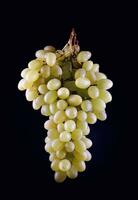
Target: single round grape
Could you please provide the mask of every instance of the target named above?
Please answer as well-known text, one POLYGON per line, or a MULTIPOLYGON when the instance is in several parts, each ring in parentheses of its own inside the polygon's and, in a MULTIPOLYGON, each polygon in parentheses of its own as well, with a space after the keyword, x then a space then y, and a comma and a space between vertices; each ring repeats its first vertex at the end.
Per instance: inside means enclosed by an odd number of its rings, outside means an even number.
POLYGON ((49 129, 47 133, 48 137, 52 140, 53 139, 55 139, 59 137, 59 133, 58 133, 57 129, 53 128, 51 129, 49 129))
POLYGON ((93 158, 92 157, 91 153, 87 150, 86 149, 87 159, 86 157, 85 161, 89 161, 93 158))
POLYGON ((28 82, 32 82, 36 81, 39 77, 39 73, 35 70, 32 70, 28 71, 25 77, 25 78, 28 82))
POLYGON ((44 123, 44 128, 48 130, 52 128, 56 128, 56 125, 52 119, 48 120, 44 123))
POLYGON ((57 94, 60 99, 67 99, 70 93, 68 89, 64 87, 60 87, 62 88, 58 89, 57 94))
POLYGON ((83 63, 82 68, 84 68, 86 71, 90 71, 93 67, 93 62, 91 61, 87 61, 83 63))
POLYGON ((56 158, 56 153, 54 152, 52 153, 51 153, 49 157, 49 161, 51 161, 51 162, 55 160, 57 157, 56 158))
POLYGON ((92 85, 95 84, 96 80, 96 76, 94 71, 92 70, 88 71, 87 70, 86 76, 90 81, 92 85))
POLYGON ((66 143, 65 146, 65 150, 68 152, 73 152, 75 148, 75 146, 73 142, 70 141, 66 143))
POLYGON ((29 70, 30 72, 30 69, 28 68, 26 68, 22 70, 21 73, 21 77, 24 78, 25 78, 25 77, 29 70))
POLYGON ((75 148, 76 151, 81 152, 85 151, 86 150, 86 146, 84 142, 80 140, 74 140, 75 148))
POLYGON ((66 154, 65 150, 59 150, 61 151, 57 151, 56 154, 57 158, 61 159, 65 158, 66 154))
POLYGON ((96 112, 96 115, 99 120, 103 121, 107 119, 107 115, 105 111, 106 110, 103 110, 99 112, 96 112))
POLYGON ((50 75, 50 67, 47 65, 43 65, 40 71, 41 74, 43 78, 48 78, 50 75))
POLYGON ((81 110, 79 112, 78 110, 78 115, 77 116, 78 120, 83 121, 85 121, 87 118, 87 113, 85 111, 81 110))
POLYGON ((49 103, 49 107, 51 114, 53 114, 54 115, 58 110, 57 106, 57 102, 55 102, 50 104, 49 103))
POLYGON ((63 131, 62 133, 61 131, 59 138, 61 142, 69 142, 71 139, 71 134, 67 131, 63 131))
POLYGON ((74 140, 80 140, 82 138, 83 134, 82 130, 78 128, 74 130, 71 135, 73 141, 74 140))
POLYGON ((27 89, 25 94, 26 98, 28 101, 32 101, 38 97, 38 93, 36 88, 29 88, 31 89, 27 89))
POLYGON ((55 78, 50 80, 49 80, 47 84, 47 88, 50 90, 58 90, 56 89, 60 88, 61 84, 60 80, 59 80, 55 78))
POLYGON ((111 80, 107 79, 102 79, 98 81, 97 80, 97 85, 99 89, 107 90, 111 88, 113 86, 113 82, 111 80))
POLYGON ((74 120, 67 120, 64 124, 64 129, 69 132, 70 132, 74 131, 76 127, 76 122, 75 124, 74 120))
POLYGON ((51 153, 53 153, 52 142, 50 141, 46 143, 45 147, 44 147, 46 152, 51 153))
POLYGON ((50 104, 54 102, 57 98, 57 92, 55 91, 49 91, 45 94, 44 99, 44 101, 48 104, 50 104))
POLYGON ((107 77, 105 74, 100 72, 97 72, 95 73, 96 77, 96 81, 98 81, 102 79, 106 79, 107 77))
POLYGON ((91 52, 87 51, 81 51, 77 56, 77 60, 79 63, 84 62, 85 62, 90 59, 91 55, 91 52))
POLYGON ((92 102, 89 100, 84 100, 81 105, 82 110, 86 112, 92 111, 92 102))
POLYGON ((72 179, 75 179, 78 175, 77 169, 72 165, 71 167, 67 172, 67 176, 72 179))
POLYGON ((82 78, 84 78, 86 76, 86 72, 85 69, 79 68, 81 69, 77 69, 75 73, 75 79, 77 79, 81 77, 82 78))
POLYGON ((92 101, 93 109, 96 111, 100 111, 98 112, 102 111, 106 108, 106 104, 105 103, 102 99, 98 98, 97 99, 93 99, 92 101))
POLYGON ((54 122, 57 124, 64 122, 66 120, 66 116, 64 111, 60 110, 61 111, 57 111, 54 116, 54 122))
POLYGON ((67 176, 66 173, 59 171, 57 172, 55 172, 54 178, 56 182, 60 183, 64 182, 67 176))
POLYGON ((58 125, 57 123, 57 129, 59 133, 63 132, 65 129, 64 128, 64 124, 63 123, 59 123, 58 125))
POLYGON ((82 102, 82 97, 79 95, 72 94, 74 95, 70 95, 68 99, 68 104, 71 106, 77 106, 81 104, 82 102))
POLYGON ((95 114, 91 112, 88 112, 87 115, 87 122, 90 124, 95 124, 97 120, 97 118, 95 114))
POLYGON ((35 56, 40 59, 44 59, 46 52, 45 50, 38 50, 37 52, 36 50, 35 56))
POLYGON ((84 77, 85 78, 80 78, 82 77, 78 78, 77 78, 75 82, 75 83, 78 88, 85 89, 89 87, 91 83, 89 79, 84 77))
POLYGON ((40 94, 44 94, 49 91, 48 90, 48 89, 46 85, 47 84, 41 84, 40 86, 39 84, 38 90, 40 94))
POLYGON ((39 95, 36 99, 33 100, 33 104, 32 105, 34 110, 36 110, 40 109, 40 108, 44 103, 44 96, 43 95, 39 95))
POLYGON ((73 119, 77 117, 77 109, 74 107, 70 106, 66 108, 65 112, 66 116, 70 119, 73 119))
POLYGON ((74 152, 74 156, 76 160, 81 161, 85 161, 87 159, 87 155, 86 151, 81 152, 75 151, 74 152))
POLYGON ((55 65, 56 61, 56 54, 51 52, 49 52, 45 54, 45 56, 47 64, 51 67, 54 65, 55 65))
POLYGON ((85 131, 88 127, 88 123, 85 121, 81 121, 77 120, 77 128, 79 128, 83 131, 85 131))
POLYGON ((101 99, 106 103, 111 102, 112 101, 112 97, 110 93, 111 92, 109 92, 105 90, 100 90, 99 98, 101 99))
POLYGON ((92 141, 84 136, 80 139, 84 142, 84 143, 87 149, 91 147, 92 145, 92 141))
POLYGON ((50 71, 52 76, 57 77, 59 77, 63 74, 62 69, 59 65, 55 65, 51 67, 50 71))
POLYGON ((44 63, 40 60, 33 60, 29 62, 28 65, 29 69, 34 70, 39 70, 43 64, 44 63))
POLYGON ((63 142, 61 142, 58 138, 52 141, 52 147, 54 151, 57 151, 63 149, 64 145, 63 142))
POLYGON ((90 127, 88 125, 87 129, 84 129, 83 131, 83 135, 89 135, 90 131, 90 127))
POLYGON ((84 161, 81 161, 75 160, 74 159, 73 164, 76 168, 78 171, 78 172, 82 172, 85 171, 86 167, 86 165, 84 161))
POLYGON ((93 66, 92 70, 95 72, 99 72, 99 64, 95 63, 94 65, 93 63, 93 66))
POLYGON ((18 89, 22 91, 26 89, 30 89, 33 83, 31 82, 26 81, 25 79, 21 79, 18 84, 18 89))
POLYGON ((90 86, 88 89, 88 95, 93 99, 97 98, 99 95, 99 91, 98 87, 94 86, 90 86))
POLYGON ((47 143, 51 141, 51 140, 48 136, 44 138, 46 139, 44 140, 46 144, 47 143))
POLYGON ((41 114, 45 116, 50 116, 51 114, 49 107, 49 105, 47 104, 43 105, 42 104, 41 110, 41 114))
POLYGON ((60 160, 58 159, 54 159, 51 164, 51 169, 54 171, 59 171, 59 164, 60 160))
POLYGON ((59 164, 59 169, 64 172, 68 171, 71 167, 71 164, 69 160, 65 159, 64 159, 60 161, 59 164))
POLYGON ((56 50, 55 47, 54 47, 50 45, 46 45, 48 46, 44 47, 44 50, 47 51, 54 52, 56 50))
POLYGON ((68 105, 68 104, 65 100, 61 99, 62 100, 58 100, 57 103, 57 108, 60 110, 65 110, 68 105))

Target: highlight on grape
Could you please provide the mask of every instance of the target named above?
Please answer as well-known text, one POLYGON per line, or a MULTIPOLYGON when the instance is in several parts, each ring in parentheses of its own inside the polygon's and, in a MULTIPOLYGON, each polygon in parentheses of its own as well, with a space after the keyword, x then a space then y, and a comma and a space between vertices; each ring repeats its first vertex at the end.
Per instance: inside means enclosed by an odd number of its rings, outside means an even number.
POLYGON ((43 49, 39 50, 34 54, 36 58, 29 62, 27 67, 21 71, 21 79, 18 84, 18 89, 25 92, 26 100, 32 102, 32 106, 34 110, 40 110, 41 114, 46 117, 46 122, 43 124, 47 135, 45 139, 45 151, 49 153, 49 159, 51 163, 51 169, 55 172, 54 175, 55 181, 61 183, 67 178, 74 179, 77 177, 79 172, 85 171, 86 167, 86 162, 90 161, 92 157, 91 153, 87 150, 92 146, 92 141, 87 137, 90 133, 89 124, 95 124, 99 120, 103 121, 107 119, 106 108, 106 104, 112 101, 112 96, 108 90, 113 86, 113 82, 107 78, 105 74, 99 71, 100 66, 91 60, 91 51, 81 51, 76 38, 76 34, 74 30, 72 30, 69 41, 62 50, 57 50, 52 46, 47 46, 43 49))

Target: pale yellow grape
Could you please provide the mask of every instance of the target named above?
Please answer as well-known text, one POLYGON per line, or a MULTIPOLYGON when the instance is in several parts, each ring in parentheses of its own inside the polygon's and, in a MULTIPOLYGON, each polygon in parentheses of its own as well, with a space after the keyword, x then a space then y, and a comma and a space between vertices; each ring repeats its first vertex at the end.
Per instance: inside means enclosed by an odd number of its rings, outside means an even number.
POLYGON ((55 91, 49 91, 45 94, 44 99, 44 101, 48 104, 50 104, 54 102, 57 98, 57 92, 55 91))
POLYGON ((106 110, 103 110, 99 112, 96 112, 96 115, 99 120, 103 121, 107 119, 107 115, 105 111, 106 110))
POLYGON ((51 67, 54 65, 55 65, 56 61, 56 54, 51 52, 49 52, 45 54, 45 58, 48 65, 51 67))
POLYGON ((59 77, 63 74, 62 69, 59 65, 55 65, 50 68, 51 75, 55 77, 59 77))
POLYGON ((57 157, 56 158, 56 153, 54 152, 52 153, 51 153, 49 157, 49 161, 51 161, 51 162, 55 160, 57 157))
POLYGON ((65 110, 68 105, 68 104, 65 100, 61 99, 62 100, 58 100, 57 103, 57 108, 60 110, 65 110))
POLYGON ((44 141, 46 142, 44 143, 47 143, 51 141, 51 139, 47 136, 44 141))
POLYGON ((48 120, 44 123, 44 128, 48 130, 54 128, 56 128, 56 125, 52 119, 48 120))
POLYGON ((41 60, 33 60, 28 63, 28 68, 32 70, 39 70, 43 64, 43 61, 41 60))
POLYGON ((30 89, 32 86, 33 82, 28 81, 24 79, 21 79, 18 84, 18 89, 22 91, 26 89, 30 89))
POLYGON ((36 51, 35 55, 37 58, 44 59, 46 52, 45 50, 39 50, 37 51, 36 51))
POLYGON ((87 159, 87 155, 86 151, 81 152, 81 153, 77 151, 74 151, 74 156, 76 160, 80 160, 85 161, 87 159))
POLYGON ((64 182, 67 176, 66 173, 58 171, 59 172, 55 172, 54 177, 55 181, 59 183, 60 183, 64 182))
POLYGON ((59 123, 58 125, 57 123, 57 129, 59 133, 63 132, 65 129, 64 128, 64 124, 63 123, 59 123))
POLYGON ((91 84, 94 84, 96 81, 96 76, 94 71, 92 70, 88 71, 87 70, 86 76, 91 82, 91 84))
POLYGON ((77 109, 74 107, 69 106, 69 107, 66 108, 65 112, 66 116, 70 119, 73 119, 77 117, 77 109))
POLYGON ((65 144, 58 139, 56 139, 52 141, 52 147, 54 151, 57 151, 63 149, 64 145, 65 144))
POLYGON ((74 140, 80 140, 82 138, 83 134, 82 130, 78 128, 74 130, 71 135, 73 141, 74 140))
POLYGON ((77 116, 78 120, 83 121, 85 121, 87 118, 87 113, 85 111, 81 110, 79 112, 78 110, 78 115, 77 116))
POLYGON ((59 164, 60 160, 58 159, 54 159, 51 164, 51 169, 54 171, 59 171, 59 164))
POLYGON ((76 124, 74 120, 67 120, 64 124, 64 128, 66 131, 71 132, 75 130, 76 126, 76 124))
POLYGON ((46 45, 48 46, 44 47, 44 50, 49 51, 50 51, 54 52, 56 50, 55 47, 54 47, 50 45, 46 45))
POLYGON ((48 78, 50 75, 50 67, 47 65, 43 65, 40 71, 41 74, 43 78, 48 78))
POLYGON ((85 121, 81 121, 77 120, 77 128, 79 128, 83 131, 85 131, 88 127, 88 123, 85 121))
POLYGON ((88 125, 87 129, 83 130, 83 135, 89 135, 90 131, 90 127, 88 125))
POLYGON ((91 83, 89 79, 84 77, 85 78, 80 78, 82 77, 78 78, 77 78, 75 82, 75 83, 78 88, 85 89, 89 87, 91 83))
POLYGON ((57 94, 60 99, 67 99, 68 98, 70 93, 68 89, 64 87, 63 87, 59 89, 58 88, 57 94))
POLYGON ((22 70, 21 73, 21 77, 24 78, 25 78, 25 77, 29 70, 30 72, 30 69, 28 68, 26 68, 22 70))
POLYGON ((68 152, 73 152, 75 148, 75 146, 73 142, 70 141, 66 143, 65 146, 65 150, 68 152))
POLYGON ((88 95, 93 99, 97 98, 99 95, 99 91, 98 87, 94 86, 90 86, 88 89, 88 95))
POLYGON ((60 80, 59 80, 55 78, 50 80, 49 80, 47 84, 47 88, 50 90, 58 90, 56 89, 60 88, 61 84, 60 80))
POLYGON ((39 77, 39 73, 35 70, 32 70, 28 71, 25 77, 25 78, 28 82, 32 82, 36 81, 39 77))
POLYGON ((86 112, 91 111, 92 111, 92 102, 89 100, 84 100, 81 105, 82 110, 86 112))
POLYGON ((46 143, 45 147, 44 147, 46 152, 51 153, 53 153, 52 142, 50 141, 46 143))
POLYGON ((99 72, 99 64, 95 63, 94 65, 93 63, 93 66, 92 70, 95 72, 99 72))
POLYGON ((57 151, 56 154, 57 158, 61 159, 65 158, 66 154, 65 150, 59 150, 61 151, 57 151))
POLYGON ((49 107, 49 105, 47 104, 43 105, 42 104, 41 110, 41 114, 45 116, 50 116, 51 114, 49 107))
POLYGON ((84 62, 85 62, 90 59, 91 55, 91 52, 87 51, 81 51, 77 56, 77 60, 79 63, 84 62))
POLYGON ((26 98, 28 101, 32 101, 38 97, 38 93, 36 88, 29 88, 31 89, 27 89, 25 94, 26 98))
POLYGON ((57 124, 64 122, 66 120, 66 116, 64 111, 60 110, 61 111, 57 111, 54 116, 54 122, 57 124))
POLYGON ((107 90, 111 88, 113 86, 113 82, 111 80, 107 79, 102 79, 98 81, 97 80, 97 85, 99 89, 107 90))
POLYGON ((85 160, 85 161, 89 161, 93 158, 92 157, 91 153, 87 150, 85 151, 87 155, 87 156, 85 160))
POLYGON ((96 81, 98 81, 102 79, 106 79, 107 77, 105 74, 100 72, 97 72, 95 73, 96 77, 96 81))
POLYGON ((53 128, 51 129, 49 129, 47 133, 48 137, 52 140, 58 138, 59 137, 59 133, 58 133, 57 129, 53 128))
POLYGON ((98 98, 97 99, 93 99, 92 102, 94 112, 95 111, 102 111, 106 108, 106 104, 105 103, 102 99, 98 98))
POLYGON ((23 85, 25 80, 23 79, 21 79, 18 84, 18 88, 20 91, 24 91, 25 90, 25 86, 24 88, 23 85))
POLYGON ((67 100, 69 105, 72 106, 77 106, 81 104, 82 102, 82 97, 79 95, 73 94, 69 96, 68 100, 67 100))
POLYGON ((90 71, 93 67, 93 62, 91 61, 87 61, 83 63, 82 68, 84 68, 86 71, 90 71))
POLYGON ((67 176, 72 179, 75 179, 78 175, 77 169, 72 165, 71 167, 67 172, 67 176))
POLYGON ((81 69, 77 69, 75 73, 75 79, 82 77, 83 79, 86 75, 86 73, 85 69, 79 68, 81 69))
POLYGON ((48 90, 46 84, 41 84, 40 86, 39 84, 38 90, 40 94, 46 94, 44 93, 48 92, 48 90))
POLYGON ((112 101, 112 97, 110 93, 111 92, 109 92, 105 90, 100 90, 99 98, 100 98, 106 103, 111 102, 112 101))
POLYGON ((60 161, 59 164, 59 169, 64 172, 68 171, 71 167, 71 163, 68 159, 64 159, 60 161))
POLYGON ((75 160, 74 159, 73 164, 76 168, 78 171, 78 172, 82 172, 85 171, 86 167, 86 165, 84 161, 81 161, 75 160))
POLYGON ((76 151, 81 152, 85 151, 86 150, 86 146, 84 142, 80 140, 74 140, 75 148, 76 151))
POLYGON ((63 131, 62 133, 61 131, 59 138, 61 142, 69 142, 71 139, 71 134, 67 131, 63 131))
POLYGON ((90 124, 95 124, 97 120, 97 118, 95 114, 91 112, 88 112, 87 115, 87 122, 90 124))
POLYGON ((33 104, 32 105, 34 110, 36 110, 40 109, 40 108, 44 103, 44 96, 43 95, 39 95, 36 99, 33 100, 33 104))
POLYGON ((92 145, 92 141, 84 136, 80 139, 85 143, 85 145, 87 149, 91 147, 92 145))
POLYGON ((49 108, 51 113, 54 115, 58 110, 57 106, 57 102, 56 102, 49 104, 49 108))

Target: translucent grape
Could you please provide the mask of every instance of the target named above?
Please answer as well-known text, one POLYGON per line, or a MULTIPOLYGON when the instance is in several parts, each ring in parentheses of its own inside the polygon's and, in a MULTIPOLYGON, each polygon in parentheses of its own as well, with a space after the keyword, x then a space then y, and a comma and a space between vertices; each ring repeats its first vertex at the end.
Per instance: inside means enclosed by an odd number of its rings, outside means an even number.
POLYGON ((45 47, 44 48, 45 51, 49 51, 54 52, 56 50, 55 47, 51 46, 52 45, 48 45, 45 47))
POLYGON ((64 111, 60 110, 61 111, 57 111, 54 116, 54 122, 57 124, 64 122, 66 120, 66 116, 64 111))
POLYGON ((86 151, 87 156, 85 160, 85 161, 89 161, 93 158, 92 157, 91 153, 87 150, 86 151))
POLYGON ((42 76, 42 77, 47 78, 50 76, 50 67, 47 65, 43 65, 43 66, 40 71, 40 72, 42 76))
POLYGON ((64 100, 60 99, 62 100, 58 100, 57 103, 57 108, 60 110, 65 110, 68 105, 68 103, 64 100))
POLYGON ((54 152, 52 153, 51 153, 49 157, 49 161, 51 161, 51 162, 55 160, 57 157, 56 158, 56 153, 54 152))
POLYGON ((75 82, 75 83, 78 88, 85 89, 89 87, 91 83, 89 79, 87 78, 83 78, 79 77, 81 78, 77 78, 75 82))
POLYGON ((48 92, 47 86, 45 84, 41 84, 40 86, 39 84, 38 90, 40 94, 46 94, 44 93, 48 92))
POLYGON ((54 65, 55 65, 56 61, 56 54, 51 52, 48 52, 48 54, 47 52, 45 56, 47 64, 51 67, 54 65))
POLYGON ((64 159, 60 161, 59 164, 59 169, 62 171, 66 172, 67 171, 71 168, 71 164, 69 160, 65 159, 64 159))
POLYGON ((110 93, 111 92, 109 92, 105 90, 100 90, 99 98, 100 98, 106 103, 111 102, 112 101, 112 97, 110 93))
POLYGON ((77 79, 81 77, 84 78, 86 76, 86 72, 85 69, 79 68, 81 69, 77 69, 75 73, 75 79, 77 79))
POLYGON ((84 151, 80 153, 77 151, 74 152, 75 159, 81 161, 85 161, 87 159, 87 155, 86 151, 84 151))
POLYGON ((68 152, 73 152, 75 148, 75 146, 73 142, 70 141, 66 143, 65 146, 65 150, 68 152))
POLYGON ((67 172, 67 176, 72 179, 75 179, 78 175, 77 169, 72 165, 71 167, 67 172))
POLYGON ((80 140, 74 140, 75 148, 76 151, 81 152, 85 151, 86 150, 86 146, 84 142, 80 140))
POLYGON ((66 116, 70 119, 73 119, 77 117, 77 109, 74 107, 69 106, 69 107, 66 108, 65 112, 66 116))
POLYGON ((26 68, 22 70, 21 75, 22 78, 25 78, 26 75, 30 69, 28 68, 26 68))
POLYGON ((91 55, 91 52, 87 51, 81 51, 77 56, 77 60, 79 63, 84 62, 85 62, 90 59, 91 55))
POLYGON ((40 109, 40 108, 44 103, 44 96, 43 95, 39 95, 36 99, 33 100, 33 105, 32 103, 34 110, 36 110, 40 109))
POLYGON ((64 87, 63 87, 59 89, 58 88, 57 94, 60 99, 67 99, 70 93, 68 89, 64 87))
POLYGON ((92 98, 94 99, 98 97, 99 95, 99 91, 98 87, 94 86, 90 86, 88 89, 88 95, 92 98))
POLYGON ((52 141, 52 149, 53 147, 54 151, 57 151, 63 149, 64 145, 63 142, 62 142, 58 139, 56 139, 52 141))
POLYGON ((44 123, 44 128, 48 130, 52 128, 56 128, 56 125, 52 119, 48 120, 44 123))
POLYGON ((50 90, 58 90, 56 89, 60 88, 61 84, 60 80, 59 80, 55 78, 50 80, 49 80, 47 84, 47 88, 50 90))
POLYGON ((97 82, 98 81, 102 79, 106 79, 107 78, 105 74, 100 72, 97 72, 95 73, 96 77, 97 82))
POLYGON ((60 171, 57 172, 55 172, 54 178, 56 182, 60 183, 64 182, 67 176, 65 175, 67 174, 60 171))
POLYGON ((104 111, 106 110, 103 110, 99 112, 96 112, 96 115, 98 119, 102 121, 106 120, 107 116, 106 112, 104 111))
POLYGON ((68 99, 68 102, 70 106, 77 106, 81 104, 82 102, 82 97, 78 95, 70 95, 68 99))
POLYGON ((46 143, 45 147, 44 147, 46 152, 51 153, 53 153, 52 142, 50 141, 46 143))
POLYGON ((41 114, 45 116, 50 116, 51 114, 49 107, 49 105, 47 104, 43 105, 42 104, 41 110, 41 114))
POLYGON ((77 128, 83 129, 81 130, 84 131, 88 128, 88 123, 85 121, 81 121, 77 120, 77 128))
MULTIPOLYGON (((44 63, 40 60, 33 60, 29 62, 28 65, 29 69, 34 70, 39 70, 43 64, 44 63)), ((27 74, 28 74, 28 73, 27 72, 27 74)))
POLYGON ((38 93, 36 88, 29 88, 31 89, 27 89, 25 94, 26 98, 28 101, 32 101, 38 97, 38 93))
POLYGON ((51 169, 54 171, 59 171, 59 164, 60 160, 58 159, 54 159, 51 164, 51 169))
POLYGON ((44 99, 44 101, 48 104, 50 104, 54 102, 57 98, 57 92, 55 91, 49 91, 45 94, 44 99))
POLYGON ((82 130, 78 128, 74 130, 71 135, 73 141, 74 140, 80 140, 82 138, 83 134, 82 130))
POLYGON ((102 99, 98 98, 99 99, 93 99, 92 101, 93 109, 97 111, 102 111, 106 108, 106 104, 105 103, 102 99))
POLYGON ((91 111, 92 111, 92 102, 89 100, 84 100, 81 105, 82 110, 86 112, 91 111))
POLYGON ((81 161, 75 160, 74 159, 73 164, 79 172, 81 172, 85 171, 86 167, 86 165, 84 161, 81 161))
POLYGON ((64 128, 64 124, 63 123, 59 123, 58 125, 57 123, 57 129, 59 133, 63 132, 65 129, 64 128))
POLYGON ((86 71, 90 71, 93 67, 93 62, 91 61, 88 61, 84 62, 82 66, 86 71))
POLYGON ((57 102, 53 102, 55 103, 51 103, 49 106, 49 107, 51 114, 55 114, 58 110, 57 106, 57 102))
POLYGON ((57 158, 61 159, 65 158, 66 154, 65 150, 59 150, 61 151, 57 151, 56 154, 57 158))
POLYGON ((70 132, 74 131, 76 127, 76 122, 75 124, 74 120, 67 120, 64 124, 64 129, 69 132, 70 132))
POLYGON ((95 72, 99 72, 99 64, 95 63, 94 65, 93 63, 93 66, 92 70, 95 72))
POLYGON ((39 77, 39 73, 35 70, 29 70, 26 75, 25 78, 28 82, 32 82, 36 81, 39 77))
POLYGON ((95 114, 91 112, 88 112, 87 115, 87 122, 90 124, 95 124, 97 120, 97 118, 95 114))
POLYGON ((44 59, 46 52, 45 50, 39 50, 37 51, 36 51, 35 55, 37 58, 44 59))
POLYGON ((50 72, 51 70, 51 75, 55 77, 59 77, 63 74, 62 69, 59 65, 55 65, 51 67, 50 72))
POLYGON ((47 133, 48 137, 51 139, 55 139, 59 137, 59 133, 58 133, 57 129, 53 128, 51 129, 49 129, 47 133))
POLYGON ((85 121, 87 118, 87 113, 85 111, 81 110, 79 112, 78 110, 78 115, 77 116, 78 120, 83 121, 85 121))
POLYGON ((91 82, 92 86, 96 81, 96 76, 93 70, 89 70, 91 71, 87 71, 86 76, 91 82))
POLYGON ((65 142, 69 142, 71 139, 71 135, 68 131, 64 131, 62 132, 61 132, 59 137, 60 141, 65 142))
POLYGON ((92 145, 92 141, 84 136, 80 139, 84 142, 84 143, 87 149, 91 147, 92 145))
POLYGON ((98 81, 97 84, 98 88, 101 89, 105 90, 109 89, 113 86, 113 82, 111 80, 107 79, 102 79, 98 81))

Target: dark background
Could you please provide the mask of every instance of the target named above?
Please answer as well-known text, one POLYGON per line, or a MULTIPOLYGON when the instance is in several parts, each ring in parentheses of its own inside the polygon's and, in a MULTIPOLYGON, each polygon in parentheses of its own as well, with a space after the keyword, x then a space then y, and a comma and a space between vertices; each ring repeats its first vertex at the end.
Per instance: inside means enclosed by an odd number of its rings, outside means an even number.
POLYGON ((137 18, 136 11, 138 7, 136 1, 130 3, 125 1, 120 3, 115 1, 108 2, 96 1, 81 1, 76 2, 66 1, 62 2, 46 1, 29 2, 26 3, 18 2, 9 4, 4 7, 6 11, 2 17, 3 33, 2 42, 6 48, 4 49, 5 61, 9 65, 5 67, 6 71, 6 87, 8 91, 7 97, 5 101, 7 110, 4 114, 6 115, 6 137, 3 150, 4 154, 4 180, 3 184, 6 189, 5 195, 8 194, 20 197, 25 196, 24 198, 33 197, 38 195, 38 199, 52 197, 61 198, 94 198, 111 199, 116 196, 118 198, 128 196, 134 186, 134 175, 132 175, 133 169, 131 161, 132 157, 130 144, 131 145, 128 126, 130 120, 129 107, 130 81, 132 70, 132 61, 134 56, 134 52, 137 18), (107 111, 108 117, 105 122, 99 122, 95 125, 91 127, 91 134, 89 135, 93 142, 93 146, 91 150, 93 157, 92 161, 88 162, 86 171, 79 175, 78 179, 72 180, 68 180, 60 185, 54 182, 53 175, 48 158, 48 154, 44 150, 44 139, 46 135, 43 125, 45 121, 45 117, 41 116, 39 111, 34 111, 30 103, 25 100, 24 93, 17 90, 17 85, 20 78, 20 72, 34 56, 35 51, 49 44, 61 49, 67 41, 72 27, 76 30, 80 44, 82 50, 90 50, 93 55, 92 60, 100 64, 102 70, 114 83, 114 87, 110 90, 113 96, 113 101, 107 105, 107 111))

